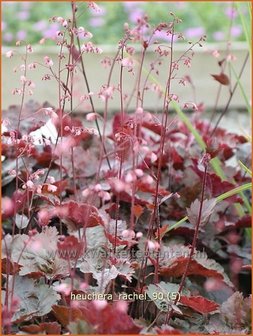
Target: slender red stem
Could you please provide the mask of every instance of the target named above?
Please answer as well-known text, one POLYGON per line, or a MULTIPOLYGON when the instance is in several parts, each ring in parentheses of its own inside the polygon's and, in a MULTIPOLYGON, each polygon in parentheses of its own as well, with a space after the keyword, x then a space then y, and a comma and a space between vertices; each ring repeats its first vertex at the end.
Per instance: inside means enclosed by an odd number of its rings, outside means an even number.
MULTIPOLYGON (((205 167, 203 178, 201 195, 200 206, 197 220, 193 239, 192 244, 190 248, 190 252, 184 272, 179 286, 177 298, 175 299, 174 304, 176 305, 179 300, 181 292, 182 292, 188 272, 189 268, 196 246, 199 230, 202 216, 203 202, 204 204, 205 188, 206 184, 207 172, 208 165, 205 159, 206 153, 204 156, 203 163, 205 167)), ((171 309, 168 313, 167 317, 166 318, 166 324, 168 324, 171 318, 173 313, 173 309, 171 309)))

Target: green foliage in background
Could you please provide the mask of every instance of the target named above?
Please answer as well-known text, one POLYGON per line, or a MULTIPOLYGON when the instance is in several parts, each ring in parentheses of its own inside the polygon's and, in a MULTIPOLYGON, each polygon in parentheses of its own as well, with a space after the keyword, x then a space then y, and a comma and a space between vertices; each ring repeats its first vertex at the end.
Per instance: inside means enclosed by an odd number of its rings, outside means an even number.
MULTIPOLYGON (((96 3, 101 7, 101 13, 88 8, 88 2, 78 2, 78 24, 91 31, 94 36, 93 41, 100 44, 114 44, 122 37, 123 29, 123 24, 127 22, 133 25, 140 16, 145 12, 149 16, 151 25, 155 25, 162 21, 168 21, 169 16, 169 12, 172 12, 183 20, 179 30, 189 39, 196 39, 206 33, 208 42, 215 41, 224 41, 228 39, 239 40, 245 40, 245 30, 242 24, 240 17, 244 17, 246 23, 250 24, 250 20, 248 8, 248 2, 241 2, 239 13, 237 4, 230 2, 156 2, 151 1, 143 2, 100 2, 96 3)), ((67 18, 71 17, 71 2, 41 2, 6 2, 2 4, 2 31, 3 43, 6 45, 15 45, 16 40, 25 40, 29 43, 36 43, 43 37, 49 38, 55 35, 56 31, 60 29, 57 24, 49 22, 49 18, 61 14, 62 17, 67 18)))

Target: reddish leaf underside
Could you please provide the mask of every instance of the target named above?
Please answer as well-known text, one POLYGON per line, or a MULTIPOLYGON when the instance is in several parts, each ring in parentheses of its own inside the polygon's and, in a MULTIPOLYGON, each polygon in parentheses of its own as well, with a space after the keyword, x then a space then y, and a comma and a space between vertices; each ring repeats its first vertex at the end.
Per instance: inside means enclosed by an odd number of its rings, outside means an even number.
POLYGON ((185 296, 181 296, 180 299, 180 303, 191 308, 196 311, 202 314, 207 314, 215 311, 219 308, 219 304, 218 304, 215 302, 207 299, 201 296, 193 296, 189 297, 185 296))
POLYGON ((82 228, 92 227, 104 224, 102 219, 99 214, 98 209, 94 206, 84 203, 78 203, 74 201, 70 201, 70 202, 63 204, 56 209, 56 213, 59 218, 61 218, 71 231, 79 230, 77 229, 82 228))
POLYGON ((51 191, 48 184, 44 184, 42 188, 42 193, 45 194, 52 194, 58 196, 67 188, 68 182, 67 180, 61 180, 56 182, 53 184, 56 188, 57 187, 56 191, 51 191))
MULTIPOLYGON (((210 192, 212 198, 213 197, 217 197, 224 193, 229 191, 235 188, 237 186, 227 181, 222 181, 220 177, 215 174, 212 173, 208 174, 206 189, 210 192)), ((232 204, 236 202, 242 203, 242 199, 237 195, 234 195, 227 198, 226 197, 226 202, 232 203, 232 204)), ((202 172, 195 167, 191 166, 192 170, 202 179, 203 179, 203 172, 202 172)))
POLYGON ((71 308, 66 306, 58 305, 54 305, 52 308, 52 310, 55 316, 60 323, 65 327, 72 321, 76 320, 77 319, 82 319, 83 316, 81 310, 77 308, 71 308))
POLYGON ((80 308, 73 308, 62 306, 57 305, 53 306, 53 312, 57 319, 63 326, 67 326, 70 322, 79 319, 84 320, 94 327, 96 328, 96 333, 99 334, 138 334, 141 328, 135 325, 131 317, 125 312, 117 308, 117 304, 107 304, 103 309, 97 308, 95 304, 91 302, 81 302, 80 308))
MULTIPOLYGON (((217 269, 214 267, 210 267, 210 265, 205 266, 201 264, 196 260, 192 259, 189 265, 186 276, 193 275, 198 275, 206 277, 210 277, 222 280, 230 286, 232 285, 230 281, 226 276, 226 275, 222 269, 217 269)), ((188 258, 186 257, 180 257, 175 259, 169 266, 164 266, 160 267, 159 271, 161 275, 176 277, 179 277, 183 275, 185 271, 188 262, 188 258)), ((221 266, 220 265, 216 263, 220 268, 221 266)))
POLYGON ((161 124, 144 120, 142 124, 142 126, 147 129, 148 129, 156 134, 160 135, 164 132, 164 128, 161 124))
POLYGON ((20 267, 16 262, 12 262, 6 258, 5 258, 3 259, 2 260, 2 273, 5 274, 12 274, 10 275, 17 274, 19 272, 20 268, 20 267))
POLYGON ((81 254, 83 252, 84 246, 84 242, 80 241, 74 236, 68 236, 62 241, 57 243, 57 247, 58 247, 60 257, 66 260, 73 259, 71 260, 76 260, 81 254))
POLYGON ((245 215, 239 219, 235 224, 236 228, 245 228, 249 227, 250 228, 252 224, 250 223, 252 223, 252 219, 250 215, 245 215))
POLYGON ((137 334, 140 332, 141 328, 135 325, 131 317, 125 312, 117 308, 117 303, 113 305, 109 304, 103 309, 97 309, 94 304, 88 303, 84 309, 82 309, 85 319, 93 326, 97 326, 96 330, 98 334, 137 334))
POLYGON ((45 333, 51 335, 57 335, 61 334, 61 326, 56 322, 43 322, 45 323, 41 323, 38 325, 33 324, 29 325, 21 326, 20 329, 22 331, 31 334, 41 334, 45 333))
POLYGON ((119 237, 114 238, 116 237, 108 232, 105 232, 105 235, 111 244, 118 246, 123 245, 127 246, 131 246, 138 243, 136 242, 138 241, 131 240, 131 241, 118 238, 119 237))
POLYGON ((134 205, 133 207, 133 211, 135 216, 137 219, 143 214, 144 210, 144 208, 140 205, 134 205))
POLYGON ((213 74, 211 76, 217 81, 221 84, 224 85, 229 85, 230 82, 228 76, 226 74, 222 73, 221 73, 217 75, 213 74))
MULTIPOLYGON (((124 202, 131 203, 132 199, 131 195, 125 191, 117 192, 114 190, 113 189, 114 194, 118 197, 119 197, 119 200, 124 202)), ((135 196, 134 197, 134 203, 138 205, 144 206, 150 204, 148 201, 141 199, 135 196)))
POLYGON ((156 232, 155 233, 156 238, 158 238, 160 235, 160 239, 162 239, 166 233, 168 228, 169 228, 169 225, 167 224, 162 227, 163 228, 158 228, 156 232))

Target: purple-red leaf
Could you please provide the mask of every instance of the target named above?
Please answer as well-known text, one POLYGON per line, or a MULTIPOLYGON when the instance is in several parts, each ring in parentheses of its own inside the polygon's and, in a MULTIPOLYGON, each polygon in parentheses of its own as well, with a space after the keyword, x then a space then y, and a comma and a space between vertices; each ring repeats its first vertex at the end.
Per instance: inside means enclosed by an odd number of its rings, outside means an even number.
POLYGON ((217 81, 221 84, 224 85, 229 85, 230 81, 227 75, 223 73, 221 73, 217 75, 213 74, 211 76, 217 81))
POLYGON ((191 308, 196 311, 202 314, 207 314, 215 311, 219 308, 219 304, 218 304, 215 302, 207 299, 201 296, 193 296, 189 297, 185 296, 181 296, 180 299, 180 303, 191 308))

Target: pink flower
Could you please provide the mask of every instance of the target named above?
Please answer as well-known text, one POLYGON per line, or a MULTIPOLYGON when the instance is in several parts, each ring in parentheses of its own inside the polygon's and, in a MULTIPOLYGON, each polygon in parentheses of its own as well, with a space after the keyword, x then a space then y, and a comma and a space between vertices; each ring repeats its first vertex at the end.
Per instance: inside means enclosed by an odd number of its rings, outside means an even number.
POLYGON ((141 169, 135 169, 135 173, 137 177, 142 177, 144 174, 143 170, 141 169))
POLYGON ((133 71, 134 63, 133 59, 131 58, 123 58, 121 62, 122 66, 127 68, 128 69, 128 73, 129 72, 133 71))
POLYGON ((47 25, 47 22, 44 20, 40 20, 42 21, 39 21, 33 25, 33 29, 37 31, 41 31, 46 29, 47 25))
POLYGON ((157 155, 156 154, 152 152, 150 158, 152 163, 156 162, 157 160, 157 155))
POLYGON ((158 251, 160 247, 160 246, 158 242, 154 242, 150 240, 147 242, 148 248, 150 251, 158 251))
POLYGON ((112 186, 115 190, 116 192, 120 192, 125 190, 126 186, 126 184, 122 181, 116 178, 114 179, 113 179, 110 181, 112 186))
POLYGON ((9 32, 6 32, 3 36, 3 40, 7 42, 11 42, 13 39, 13 34, 9 32))
POLYGON ((132 230, 123 230, 122 232, 122 236, 123 238, 127 238, 131 239, 135 238, 135 232, 132 230))
POLYGON ((43 247, 41 242, 37 240, 38 241, 34 240, 30 242, 30 246, 29 246, 32 251, 36 252, 40 251, 43 247))
POLYGON ((102 66, 105 68, 107 68, 111 66, 111 58, 109 57, 105 57, 101 62, 102 66))
POLYGON ((71 291, 71 287, 70 284, 64 283, 60 283, 62 284, 57 285, 54 287, 56 291, 64 294, 67 296, 69 295, 71 291))
POLYGON ((133 55, 135 52, 135 48, 134 47, 126 46, 126 51, 129 55, 133 55))
POLYGON ((64 22, 64 18, 59 16, 60 17, 56 17, 56 21, 61 24, 64 22))
POLYGON ((59 30, 59 25, 58 23, 54 23, 50 25, 49 28, 44 31, 44 38, 46 38, 55 39, 57 35, 57 33, 59 30))
POLYGON ((82 196, 86 198, 90 195, 92 191, 88 188, 82 191, 82 196))
POLYGON ((229 17, 227 18, 233 19, 237 17, 237 13, 235 8, 232 8, 231 6, 227 8, 226 7, 225 14, 229 17))
POLYGON ((125 181, 127 183, 131 183, 136 180, 136 177, 134 173, 133 172, 129 172, 126 174, 125 181))
POLYGON ((101 197, 104 202, 106 201, 110 201, 111 200, 111 196, 108 192, 104 191, 102 191, 98 193, 98 196, 101 197))
POLYGON ((53 185, 54 184, 49 184, 48 187, 48 191, 51 192, 56 192, 57 190, 57 186, 53 185))
POLYGON ((40 194, 42 193, 42 185, 38 185, 36 191, 39 195, 40 194))
POLYGON ((16 172, 13 168, 13 170, 10 170, 9 173, 11 176, 16 176, 16 172))
POLYGON ((70 148, 74 147, 76 144, 75 139, 74 141, 73 137, 69 137, 65 139, 60 143, 58 144, 55 150, 55 154, 59 156, 64 153, 65 153, 70 150, 70 148))
POLYGON ((213 40, 220 41, 224 40, 225 36, 223 32, 221 31, 217 31, 213 33, 213 37, 215 39, 213 40))
POLYGON ((222 285, 222 282, 220 280, 212 279, 208 279, 204 284, 204 286, 205 290, 209 292, 211 291, 215 291, 221 289, 222 285))
POLYGON ((18 19, 22 21, 26 21, 29 17, 30 15, 28 11, 22 11, 17 14, 18 19))
POLYGON ((98 13, 102 10, 101 9, 95 2, 89 1, 88 3, 88 7, 97 13, 98 13))
POLYGON ((105 23, 104 19, 101 17, 94 17, 96 18, 91 18, 89 21, 90 26, 93 27, 100 27, 104 25, 105 23))
POLYGON ((44 62, 46 66, 52 67, 53 66, 53 62, 52 59, 47 56, 44 57, 44 62))
POLYGON ((137 23, 139 19, 140 20, 144 14, 143 10, 141 9, 136 8, 134 11, 130 12, 129 16, 129 20, 133 23, 137 23))
POLYGON ((98 94, 99 98, 101 98, 104 102, 107 99, 112 99, 114 90, 115 88, 111 86, 108 87, 104 86, 100 89, 100 92, 98 94))
POLYGON ((184 61, 184 66, 185 64, 188 68, 191 67, 191 60, 188 56, 184 61))
POLYGON ((85 282, 80 283, 80 287, 79 285, 80 290, 84 291, 88 289, 87 288, 90 286, 85 282))
POLYGON ((84 53, 93 53, 98 54, 102 53, 102 49, 98 47, 94 46, 92 42, 88 42, 84 44, 83 44, 81 48, 81 52, 84 53))
POLYGON ((14 54, 12 50, 8 51, 7 51, 5 55, 6 55, 7 58, 11 58, 13 55, 14 54))
POLYGON ((55 178, 52 176, 48 176, 48 180, 51 184, 54 183, 55 183, 55 178))
POLYGON ((64 20, 62 23, 62 25, 65 29, 68 25, 68 24, 67 20, 64 20))
POLYGON ((1 23, 1 28, 3 32, 6 28, 6 24, 3 20, 1 23))
POLYGON ((28 65, 28 69, 31 70, 36 69, 36 63, 32 63, 28 65))
POLYGON ((88 113, 86 116, 86 120, 89 121, 93 121, 95 120, 100 116, 96 113, 88 113))
POLYGON ((26 39, 27 33, 23 30, 21 30, 17 32, 17 36, 16 36, 18 40, 25 40, 25 37, 26 39))
POLYGON ((88 31, 85 30, 84 27, 81 26, 79 27, 75 30, 74 31, 76 35, 80 38, 92 38, 93 36, 93 34, 88 31))
POLYGON ((147 243, 148 249, 151 251, 155 250, 155 246, 156 247, 154 242, 149 240, 147 243))
POLYGON ((138 232, 137 231, 136 236, 137 239, 142 238, 143 234, 142 232, 138 232))
POLYGON ((185 33, 186 38, 190 38, 188 39, 194 38, 198 38, 205 34, 205 31, 203 27, 195 27, 191 28, 188 28, 185 32, 185 33))
POLYGON ((22 83, 23 84, 27 83, 26 82, 26 77, 22 75, 20 78, 20 80, 22 83))
POLYGON ((149 175, 147 175, 143 177, 142 180, 143 183, 146 183, 151 185, 154 181, 153 178, 149 175))
POLYGON ((33 51, 33 49, 31 45, 29 43, 27 46, 27 48, 26 48, 28 53, 32 53, 33 51))
POLYGON ((239 37, 242 33, 242 29, 241 27, 237 25, 238 26, 233 26, 231 29, 231 35, 234 37, 239 37))
POLYGON ((34 183, 30 180, 29 179, 26 183, 26 186, 31 189, 33 189, 34 185, 34 183))
POLYGON ((172 38, 172 34, 167 33, 166 31, 162 30, 161 31, 157 30, 156 32, 155 30, 154 36, 152 40, 161 40, 169 42, 171 42, 172 38))
POLYGON ((39 211, 38 216, 38 224, 41 226, 46 226, 48 225, 51 218, 50 214, 49 214, 48 210, 44 209, 43 209, 39 211))
POLYGON ((12 215, 14 208, 14 204, 12 200, 8 197, 3 197, 1 204, 2 210, 2 214, 6 216, 7 217, 11 215, 12 215))
POLYGON ((107 305, 108 304, 106 300, 94 300, 93 302, 97 310, 103 310, 107 305))
POLYGON ((218 50, 214 50, 212 53, 212 55, 216 58, 220 57, 220 54, 218 50))
POLYGON ((193 102, 187 102, 185 103, 183 108, 187 109, 192 108, 192 109, 197 111, 198 109, 197 105, 193 102))
POLYGON ((128 303, 126 301, 120 300, 121 301, 117 301, 116 304, 116 308, 119 312, 126 313, 127 313, 128 309, 128 303))

